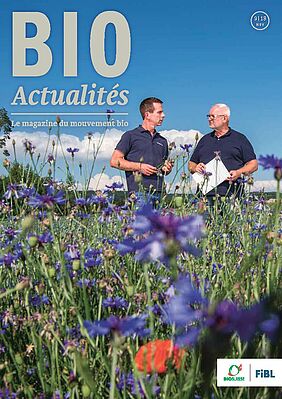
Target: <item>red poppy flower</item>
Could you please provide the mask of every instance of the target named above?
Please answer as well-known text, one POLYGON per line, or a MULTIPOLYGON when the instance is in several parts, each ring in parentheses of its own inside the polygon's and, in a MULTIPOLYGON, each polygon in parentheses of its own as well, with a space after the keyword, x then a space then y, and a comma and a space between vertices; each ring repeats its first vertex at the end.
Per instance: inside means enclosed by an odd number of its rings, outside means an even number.
POLYGON ((167 363, 170 359, 173 365, 178 369, 180 368, 181 362, 185 352, 183 349, 180 349, 174 345, 172 340, 154 340, 142 346, 137 353, 135 357, 135 363, 138 370, 143 372, 144 371, 148 374, 156 372, 160 374, 167 372, 167 363))

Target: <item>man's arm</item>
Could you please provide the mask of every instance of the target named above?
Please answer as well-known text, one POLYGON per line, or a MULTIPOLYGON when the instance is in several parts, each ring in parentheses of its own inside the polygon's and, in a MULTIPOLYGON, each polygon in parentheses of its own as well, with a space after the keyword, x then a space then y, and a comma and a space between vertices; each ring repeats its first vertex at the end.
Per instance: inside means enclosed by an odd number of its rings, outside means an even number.
POLYGON ((124 159, 124 155, 121 151, 117 150, 114 150, 110 162, 110 166, 124 171, 139 172, 147 176, 151 175, 157 172, 157 168, 151 165, 142 163, 143 162, 135 162, 129 161, 124 159))
POLYGON ((254 172, 258 169, 258 161, 255 159, 248 161, 243 167, 237 170, 231 170, 230 173, 230 177, 227 179, 231 181, 236 181, 240 176, 242 174, 248 175, 254 172))

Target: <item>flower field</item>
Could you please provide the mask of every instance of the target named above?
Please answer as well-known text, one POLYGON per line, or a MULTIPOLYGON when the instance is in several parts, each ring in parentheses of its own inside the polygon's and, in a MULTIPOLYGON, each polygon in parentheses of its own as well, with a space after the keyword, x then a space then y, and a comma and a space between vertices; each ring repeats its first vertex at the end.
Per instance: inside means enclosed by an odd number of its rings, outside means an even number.
MULTIPOLYGON (((0 398, 161 398, 165 399, 190 398, 281 398, 281 388, 221 388, 216 386, 216 358, 282 358, 282 298, 281 294, 282 212, 279 189, 282 165, 282 160, 272 156, 261 156, 260 161, 261 167, 273 169, 277 182, 276 199, 268 199, 264 193, 252 194, 247 190, 241 201, 235 200, 217 201, 209 212, 205 203, 190 195, 175 194, 154 209, 146 196, 136 195, 117 205, 116 196, 117 183, 101 192, 87 193, 54 181, 50 172, 49 179, 36 179, 36 175, 12 161, 6 161, 7 177, 2 178, 2 195, 0 206, 0 398), (20 178, 15 181, 12 171, 17 166, 20 178)), ((75 149, 67 149, 75 163, 75 149)), ((56 156, 49 154, 50 166, 56 156)), ((32 155, 32 145, 28 144, 27 151, 32 155)), ((66 173, 71 174, 69 166, 66 173)))

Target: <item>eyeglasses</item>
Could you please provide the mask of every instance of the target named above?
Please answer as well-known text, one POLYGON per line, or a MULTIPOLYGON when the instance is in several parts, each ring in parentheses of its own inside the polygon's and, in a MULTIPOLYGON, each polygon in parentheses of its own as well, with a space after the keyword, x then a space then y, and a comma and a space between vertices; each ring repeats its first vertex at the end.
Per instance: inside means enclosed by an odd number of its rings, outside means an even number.
POLYGON ((221 117, 226 115, 215 115, 209 114, 205 116, 209 119, 213 119, 212 120, 220 116, 221 117))

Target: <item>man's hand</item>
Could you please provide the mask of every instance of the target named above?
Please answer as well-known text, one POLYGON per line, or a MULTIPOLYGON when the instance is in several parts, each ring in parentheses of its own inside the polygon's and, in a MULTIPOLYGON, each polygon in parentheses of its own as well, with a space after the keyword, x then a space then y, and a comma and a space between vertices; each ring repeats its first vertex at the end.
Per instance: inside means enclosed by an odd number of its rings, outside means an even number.
POLYGON ((174 164, 174 162, 172 161, 166 160, 164 163, 163 167, 161 168, 162 172, 166 175, 170 173, 174 164))
POLYGON ((149 176, 153 174, 157 173, 157 168, 153 166, 148 164, 140 163, 140 172, 144 175, 149 176))
POLYGON ((195 168, 195 172, 202 173, 200 174, 204 173, 204 172, 206 168, 205 164, 203 163, 199 163, 195 168))
POLYGON ((228 173, 230 173, 230 175, 227 179, 228 181, 232 181, 233 182, 237 180, 241 175, 241 172, 238 170, 232 170, 228 173))

